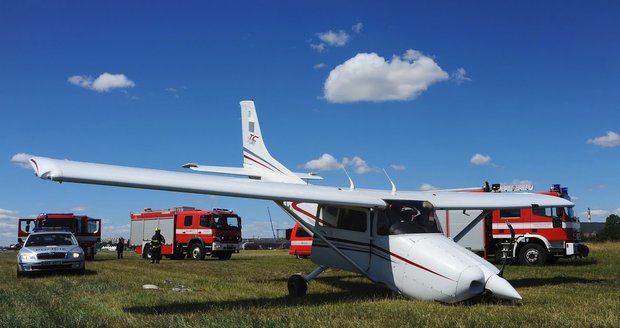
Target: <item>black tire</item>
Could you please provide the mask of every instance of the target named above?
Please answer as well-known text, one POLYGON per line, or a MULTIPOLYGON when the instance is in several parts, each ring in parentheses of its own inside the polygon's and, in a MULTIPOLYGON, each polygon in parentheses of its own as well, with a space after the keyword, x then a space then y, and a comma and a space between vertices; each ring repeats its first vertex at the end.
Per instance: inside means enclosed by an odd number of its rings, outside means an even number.
POLYGON ((144 246, 142 257, 143 259, 152 260, 152 251, 149 243, 144 246))
POLYGON ((519 253, 519 257, 520 263, 524 265, 535 266, 541 266, 547 263, 547 253, 546 249, 538 244, 533 243, 529 243, 522 247, 519 253))
POLYGON ((204 248, 200 244, 196 243, 191 245, 188 252, 188 258, 196 260, 203 260, 205 256, 204 248))
POLYGON ((23 272, 18 269, 17 270, 16 274, 17 278, 21 278, 25 276, 24 272, 23 272))
POLYGON ((230 260, 232 253, 230 252, 222 252, 217 255, 217 258, 220 260, 230 260))
POLYGON ((289 295, 293 297, 302 297, 306 295, 307 289, 307 283, 305 279, 299 274, 295 274, 291 276, 290 276, 288 280, 288 287, 289 295))

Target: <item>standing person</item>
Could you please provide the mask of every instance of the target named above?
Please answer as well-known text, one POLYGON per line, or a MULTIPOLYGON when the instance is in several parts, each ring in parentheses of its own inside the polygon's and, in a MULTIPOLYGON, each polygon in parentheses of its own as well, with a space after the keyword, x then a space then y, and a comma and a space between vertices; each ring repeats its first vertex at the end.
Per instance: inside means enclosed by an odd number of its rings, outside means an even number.
POLYGON ((155 233, 152 237, 150 246, 151 250, 151 264, 156 263, 158 264, 162 256, 161 253, 161 248, 165 243, 165 238, 161 235, 159 226, 155 228, 155 233))
POLYGON ((116 246, 117 255, 117 259, 122 259, 123 257, 124 246, 124 242, 122 238, 123 237, 119 237, 118 242, 116 246))

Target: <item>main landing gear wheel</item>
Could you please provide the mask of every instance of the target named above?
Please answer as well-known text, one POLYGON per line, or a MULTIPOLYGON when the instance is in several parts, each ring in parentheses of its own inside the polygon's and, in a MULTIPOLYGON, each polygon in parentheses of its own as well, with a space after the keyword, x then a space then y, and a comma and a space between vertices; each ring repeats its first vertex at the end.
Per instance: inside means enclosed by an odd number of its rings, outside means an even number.
POLYGON ((304 278, 299 274, 295 274, 291 276, 290 276, 288 280, 288 287, 289 295, 295 297, 302 297, 306 295, 308 284, 304 278))

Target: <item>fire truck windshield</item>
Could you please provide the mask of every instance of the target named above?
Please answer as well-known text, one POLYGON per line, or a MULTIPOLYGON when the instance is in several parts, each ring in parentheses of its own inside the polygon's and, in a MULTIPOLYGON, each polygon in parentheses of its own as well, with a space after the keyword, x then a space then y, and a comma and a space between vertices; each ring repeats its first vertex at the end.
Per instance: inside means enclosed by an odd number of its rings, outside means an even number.
POLYGON ((239 217, 232 215, 220 215, 214 214, 213 218, 213 222, 214 226, 217 229, 230 230, 239 230, 240 228, 240 221, 239 217))
POLYGON ((70 229, 70 231, 73 231, 74 225, 74 220, 72 219, 43 219, 45 220, 40 220, 38 223, 38 227, 58 227, 70 229))

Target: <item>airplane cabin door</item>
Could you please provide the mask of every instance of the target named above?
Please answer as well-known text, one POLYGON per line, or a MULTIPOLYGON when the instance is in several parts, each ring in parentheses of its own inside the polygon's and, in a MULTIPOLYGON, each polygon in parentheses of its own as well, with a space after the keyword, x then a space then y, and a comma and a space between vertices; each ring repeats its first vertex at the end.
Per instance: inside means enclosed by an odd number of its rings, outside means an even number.
MULTIPOLYGON (((370 238, 371 234, 370 223, 371 211, 365 208, 339 207, 323 205, 319 206, 315 224, 315 229, 348 257, 364 270, 368 270, 370 259, 370 238)), ((333 267, 353 271, 357 271, 354 267, 333 250, 333 249, 317 236, 314 235, 312 253, 311 257, 314 262, 333 267)))

